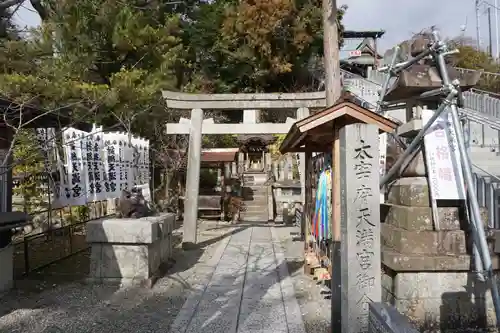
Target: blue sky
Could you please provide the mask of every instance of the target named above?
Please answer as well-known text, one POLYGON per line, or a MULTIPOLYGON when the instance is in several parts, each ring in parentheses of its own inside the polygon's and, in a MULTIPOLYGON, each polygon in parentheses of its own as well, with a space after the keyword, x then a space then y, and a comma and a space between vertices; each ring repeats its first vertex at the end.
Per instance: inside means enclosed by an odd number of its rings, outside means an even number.
MULTIPOLYGON (((347 30, 385 30, 386 34, 379 42, 379 49, 384 50, 393 46, 399 42, 408 38, 414 33, 432 25, 437 25, 444 37, 453 37, 461 34, 461 26, 466 24, 465 35, 475 37, 476 33, 475 0, 338 0, 338 6, 345 4, 349 6, 344 21, 347 30)), ((15 20, 19 26, 37 26, 40 22, 38 15, 34 12, 28 0, 15 16, 15 20)), ((492 26, 495 31, 495 8, 493 8, 494 0, 482 1, 480 23, 481 39, 484 46, 488 43, 487 15, 485 11, 488 6, 492 7, 492 26)), ((360 41, 352 40, 346 42, 345 49, 353 49, 360 41)), ((493 50, 495 50, 495 35, 493 31, 493 50)))

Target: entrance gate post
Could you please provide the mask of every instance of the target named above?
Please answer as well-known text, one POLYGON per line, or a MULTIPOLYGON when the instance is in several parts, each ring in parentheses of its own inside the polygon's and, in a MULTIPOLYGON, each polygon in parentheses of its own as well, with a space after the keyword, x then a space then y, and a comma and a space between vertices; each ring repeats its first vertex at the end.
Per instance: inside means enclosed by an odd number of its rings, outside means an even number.
POLYGON ((203 113, 203 109, 193 109, 191 112, 191 116, 189 136, 188 161, 186 177, 185 202, 185 210, 183 228, 183 242, 182 247, 185 249, 191 247, 197 243, 197 228, 198 206, 199 184, 201 157, 202 135, 203 113))

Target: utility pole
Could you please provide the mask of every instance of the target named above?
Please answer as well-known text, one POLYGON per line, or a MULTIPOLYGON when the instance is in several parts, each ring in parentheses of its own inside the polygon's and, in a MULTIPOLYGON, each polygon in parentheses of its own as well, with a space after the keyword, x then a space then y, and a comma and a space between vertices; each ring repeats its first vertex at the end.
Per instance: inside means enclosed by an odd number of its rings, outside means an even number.
POLYGON ((476 30, 477 48, 479 50, 481 50, 481 44, 480 25, 480 11, 479 6, 480 8, 479 0, 475 0, 476 21, 476 30))
POLYGON ((492 35, 492 31, 491 12, 491 7, 488 7, 487 12, 488 18, 488 22, 489 40, 489 51, 490 57, 494 58, 493 57, 493 46, 492 35))
POLYGON ((325 80, 326 101, 327 107, 332 106, 339 97, 340 99, 341 91, 340 70, 338 41, 339 41, 338 31, 336 19, 337 15, 337 7, 336 0, 322 0, 323 8, 323 32, 325 80))
MULTIPOLYGON (((325 81, 326 106, 330 107, 341 97, 341 84, 339 54, 339 39, 337 21, 337 4, 336 0, 322 0, 323 14, 323 33, 325 81)), ((336 209, 332 207, 332 233, 333 243, 330 247, 330 263, 332 267, 331 286, 331 332, 340 332, 341 328, 341 292, 340 283, 341 279, 340 256, 340 210, 336 209)), ((337 169, 332 174, 332 197, 335 201, 332 206, 336 206, 340 199, 338 197, 340 187, 337 169)), ((332 163, 334 162, 339 148, 338 143, 339 141, 337 137, 334 144, 334 151, 332 155, 332 163)))
POLYGON ((498 0, 494 0, 495 20, 495 38, 496 42, 495 54, 495 58, 498 59, 500 58, 500 48, 499 43, 500 45, 499 36, 499 23, 498 10, 499 12, 498 4, 498 0))

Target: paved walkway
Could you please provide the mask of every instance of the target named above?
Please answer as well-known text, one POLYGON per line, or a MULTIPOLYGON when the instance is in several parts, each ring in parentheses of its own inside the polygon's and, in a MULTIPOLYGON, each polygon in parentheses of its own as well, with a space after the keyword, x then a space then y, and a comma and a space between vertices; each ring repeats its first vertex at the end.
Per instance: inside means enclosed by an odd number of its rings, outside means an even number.
POLYGON ((263 225, 256 225, 242 230, 223 240, 207 264, 208 279, 204 282, 196 285, 170 328, 170 332, 191 333, 211 332, 216 333, 305 333, 304 325, 292 282, 287 267, 284 255, 279 244, 275 228, 263 225))

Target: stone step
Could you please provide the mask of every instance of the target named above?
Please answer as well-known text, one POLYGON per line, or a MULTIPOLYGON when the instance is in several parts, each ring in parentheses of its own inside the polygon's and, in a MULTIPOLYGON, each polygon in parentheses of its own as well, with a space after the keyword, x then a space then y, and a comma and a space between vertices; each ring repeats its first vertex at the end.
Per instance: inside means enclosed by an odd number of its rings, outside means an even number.
MULTIPOLYGON (((434 229, 432 210, 431 207, 416 207, 391 204, 385 203, 387 204, 381 204, 381 219, 385 224, 389 224, 395 227, 411 231, 433 231, 434 229)), ((437 208, 439 219, 439 230, 457 230, 464 229, 467 227, 460 222, 464 220, 463 215, 459 208, 455 207, 441 207, 437 208)), ((488 225, 487 214, 487 208, 480 208, 482 221, 485 227, 488 225)))
POLYGON ((245 196, 242 197, 249 199, 247 200, 257 199, 255 200, 262 199, 266 199, 267 201, 268 196, 267 194, 261 193, 252 194, 248 194, 245 196))
POLYGON ((474 154, 477 153, 489 153, 493 155, 495 155, 498 150, 498 147, 491 146, 487 146, 483 147, 479 146, 471 145, 469 149, 469 152, 474 154))
POLYGON ((265 206, 247 206, 243 207, 242 213, 243 212, 244 212, 248 214, 251 213, 253 214, 267 212, 267 205, 265 206))
POLYGON ((469 153, 469 157, 471 158, 471 162, 474 164, 485 164, 492 163, 496 165, 500 160, 500 156, 495 152, 477 152, 473 153, 469 153))
POLYGON ((428 183, 426 177, 412 177, 410 178, 400 178, 390 185, 388 195, 387 203, 399 205, 412 206, 429 207, 430 205, 428 183))
POLYGON ((243 190, 242 193, 243 196, 246 197, 263 196, 267 196, 268 194, 267 190, 260 191, 248 190, 243 190))
MULTIPOLYGON (((471 263, 471 257, 469 254, 461 255, 445 255, 427 256, 419 254, 403 254, 383 245, 381 253, 381 259, 383 264, 392 270, 398 272, 413 271, 422 272, 429 271, 427 272, 446 271, 470 271, 471 263)), ((492 262, 492 268, 496 270, 500 268, 500 256, 494 255, 491 256, 492 262)))
POLYGON ((386 246, 400 253, 405 254, 438 255, 462 255, 467 254, 467 244, 465 231, 459 230, 425 231, 415 232, 396 227, 388 224, 381 224, 381 243, 386 246))
POLYGON ((260 216, 240 216, 240 221, 243 222, 267 222, 269 221, 268 216, 263 216, 264 215, 260 216))
POLYGON ((259 197, 245 198, 242 200, 247 204, 267 204, 268 200, 268 197, 266 196, 257 196, 259 197))
POLYGON ((245 185, 242 187, 242 191, 244 192, 246 191, 257 192, 266 192, 267 194, 267 186, 257 185, 245 185))

